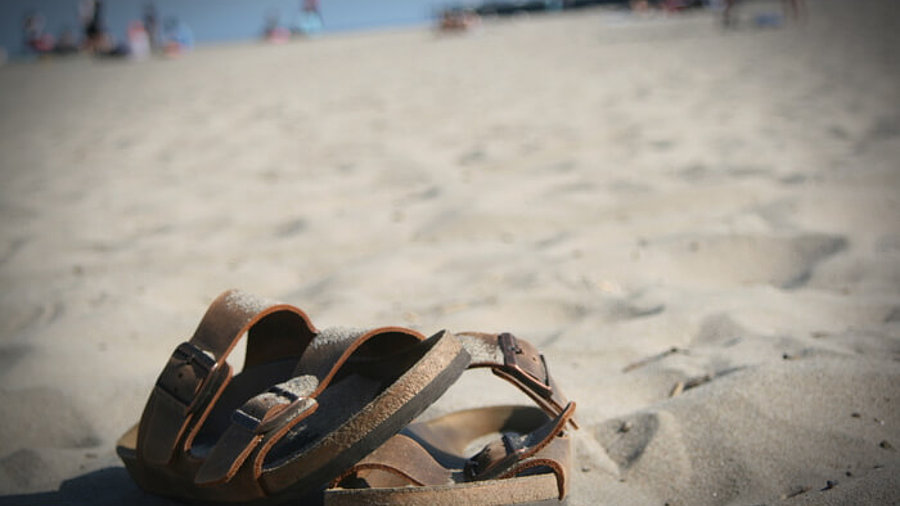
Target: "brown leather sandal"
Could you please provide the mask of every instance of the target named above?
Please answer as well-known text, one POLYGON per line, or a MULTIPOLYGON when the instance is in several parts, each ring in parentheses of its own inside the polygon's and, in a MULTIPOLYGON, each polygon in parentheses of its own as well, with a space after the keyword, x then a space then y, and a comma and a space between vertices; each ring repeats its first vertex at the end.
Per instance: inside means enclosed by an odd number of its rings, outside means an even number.
POLYGON ((573 419, 575 404, 567 401, 547 371, 544 359, 532 345, 509 334, 464 333, 457 335, 473 359, 470 368, 490 366, 495 374, 513 383, 535 400, 539 407, 503 406, 465 410, 425 422, 412 424, 341 475, 324 494, 327 506, 341 506, 349 504, 403 504, 410 505, 501 504, 563 501, 568 487, 567 475, 570 464, 570 440, 565 430, 568 425, 578 428, 573 419), (469 458, 473 446, 487 437, 493 437, 487 445, 469 458))
POLYGON ((172 498, 194 502, 276 502, 299 498, 319 489, 397 433, 445 391, 471 362, 468 354, 454 336, 444 331, 428 338, 412 330, 394 327, 363 331, 340 329, 316 330, 305 313, 296 308, 231 290, 214 300, 191 339, 177 347, 157 380, 138 425, 129 430, 119 441, 117 451, 131 475, 144 490, 172 498), (234 376, 226 358, 246 333, 248 343, 243 371, 234 376))

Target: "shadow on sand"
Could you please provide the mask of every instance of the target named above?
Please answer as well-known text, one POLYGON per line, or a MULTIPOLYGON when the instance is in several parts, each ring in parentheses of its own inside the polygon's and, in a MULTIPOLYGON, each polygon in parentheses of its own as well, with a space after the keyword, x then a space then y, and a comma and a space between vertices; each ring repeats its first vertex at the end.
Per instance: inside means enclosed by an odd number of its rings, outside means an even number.
POLYGON ((53 491, 27 494, 0 496, 0 506, 65 505, 119 505, 126 504, 130 506, 158 506, 179 504, 142 492, 131 479, 123 467, 109 467, 95 471, 64 481, 58 491, 53 491))

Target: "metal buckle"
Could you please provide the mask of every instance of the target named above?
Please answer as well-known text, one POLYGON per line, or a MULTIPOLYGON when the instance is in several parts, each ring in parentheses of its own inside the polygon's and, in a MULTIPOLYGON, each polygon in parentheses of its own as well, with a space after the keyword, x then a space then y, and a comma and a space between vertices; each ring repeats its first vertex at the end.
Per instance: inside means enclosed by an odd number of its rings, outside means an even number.
POLYGON ((185 407, 187 413, 193 412, 206 396, 199 395, 211 373, 217 368, 217 362, 211 354, 188 342, 184 342, 179 345, 171 356, 156 384, 160 389, 185 407))
POLYGON ((479 452, 467 460, 464 467, 464 473, 470 481, 493 479, 500 475, 521 459, 527 447, 514 435, 505 431, 501 436, 501 442, 504 448, 504 455, 498 457, 495 444, 488 444, 479 452))
POLYGON ((293 419, 301 413, 316 407, 317 401, 312 398, 298 396, 292 392, 275 385, 267 391, 289 401, 279 412, 270 418, 259 418, 249 413, 242 407, 235 410, 232 414, 232 421, 257 435, 266 433, 293 419))
POLYGON ((316 400, 311 398, 297 398, 277 414, 270 419, 261 421, 254 431, 257 434, 263 434, 268 432, 299 416, 299 414, 312 408, 317 404, 316 400))
POLYGON ((542 397, 547 398, 551 397, 553 392, 549 380, 549 375, 543 355, 537 352, 532 346, 528 345, 530 360, 520 361, 517 355, 524 355, 525 351, 514 336, 509 333, 501 333, 498 337, 498 343, 504 356, 504 368, 511 375, 529 387, 542 397), (534 356, 537 356, 540 362, 538 363, 534 356))

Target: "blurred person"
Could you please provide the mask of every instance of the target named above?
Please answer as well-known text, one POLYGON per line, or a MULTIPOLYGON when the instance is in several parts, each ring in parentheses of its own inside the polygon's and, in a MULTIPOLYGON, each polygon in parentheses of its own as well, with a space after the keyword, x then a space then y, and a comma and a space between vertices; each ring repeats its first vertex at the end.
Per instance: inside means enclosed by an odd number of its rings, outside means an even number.
POLYGON ((81 47, 93 55, 105 57, 120 57, 130 55, 130 49, 127 42, 118 42, 110 33, 106 31, 103 19, 103 3, 99 0, 85 0, 80 5, 80 15, 83 26, 85 39, 81 47))
MULTIPOLYGON (((802 22, 806 16, 805 0, 782 0, 782 5, 785 17, 789 17, 795 21, 802 22)), ((733 11, 740 0, 724 0, 725 7, 723 11, 722 18, 723 25, 727 28, 736 26, 737 22, 733 11)))
POLYGON ((265 41, 278 44, 287 42, 290 37, 290 31, 280 26, 280 13, 276 10, 272 9, 266 17, 263 32, 263 37, 265 41))
POLYGON ((315 15, 324 25, 324 20, 322 17, 320 9, 319 0, 302 0, 302 12, 308 15, 315 15))
POLYGON ((91 53, 99 52, 100 53, 110 51, 112 44, 111 40, 105 32, 102 19, 102 2, 99 0, 85 0, 81 3, 80 10, 80 15, 84 29, 84 48, 91 53))
POLYGON ((629 5, 630 10, 641 14, 645 14, 651 12, 651 7, 648 0, 630 0, 629 5))
POLYGON ((264 38, 268 38, 272 32, 274 32, 278 28, 280 14, 277 10, 273 9, 267 13, 265 18, 264 25, 263 34, 264 38))
POLYGON ((194 43, 193 34, 187 24, 174 17, 167 17, 164 22, 164 28, 163 43, 165 54, 171 56, 175 56, 185 52, 193 48, 194 43))
POLYGON ((46 54, 52 51, 54 47, 54 38, 49 34, 45 33, 45 18, 38 12, 31 12, 25 16, 23 23, 23 27, 25 43, 27 49, 38 54, 46 54))
POLYGON ((324 19, 321 13, 320 6, 318 0, 301 0, 299 15, 299 21, 292 22, 291 32, 302 35, 308 35, 321 31, 324 25, 324 19))
POLYGON ((142 21, 136 20, 129 23, 128 34, 128 40, 129 56, 133 59, 144 59, 148 57, 151 51, 150 39, 142 21))
POLYGON ((54 47, 54 52, 61 55, 72 54, 78 52, 78 44, 74 34, 69 27, 65 27, 61 32, 54 47))
POLYGON ((684 11, 690 9, 703 7, 704 4, 702 0, 663 0, 658 4, 663 11, 675 13, 684 11))
POLYGON ((151 2, 147 2, 144 7, 143 18, 144 28, 148 36, 148 39, 151 52, 155 52, 159 50, 160 46, 159 35, 159 20, 155 5, 151 2))
POLYGON ((463 32, 474 28, 480 25, 480 16, 470 9, 454 8, 443 10, 438 26, 438 29, 443 32, 463 32))

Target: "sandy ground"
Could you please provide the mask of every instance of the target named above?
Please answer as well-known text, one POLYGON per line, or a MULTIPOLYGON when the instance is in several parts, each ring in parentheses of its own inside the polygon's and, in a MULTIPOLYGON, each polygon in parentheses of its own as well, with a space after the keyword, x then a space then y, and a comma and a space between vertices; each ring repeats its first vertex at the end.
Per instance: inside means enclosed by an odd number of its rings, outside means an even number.
MULTIPOLYGON (((114 440, 138 418, 151 386, 172 348, 191 333, 208 302, 231 286, 284 300, 306 309, 318 327, 406 325, 428 333, 441 329, 511 331, 542 346, 554 376, 577 405, 583 430, 577 431, 570 504, 883 504, 900 502, 900 8, 892 0, 810 1, 808 21, 775 29, 754 28, 755 12, 780 10, 778 3, 746 5, 739 29, 723 32, 710 12, 668 18, 594 12, 491 23, 466 36, 440 37, 422 30, 331 37, 279 46, 247 45, 201 49, 180 59, 129 63, 80 60, 0 67, 0 210, 0 405, 0 503, 28 504, 157 504, 132 483, 114 454, 114 440)), ((430 414, 491 402, 528 402, 498 381, 475 375, 455 386, 430 414)))

